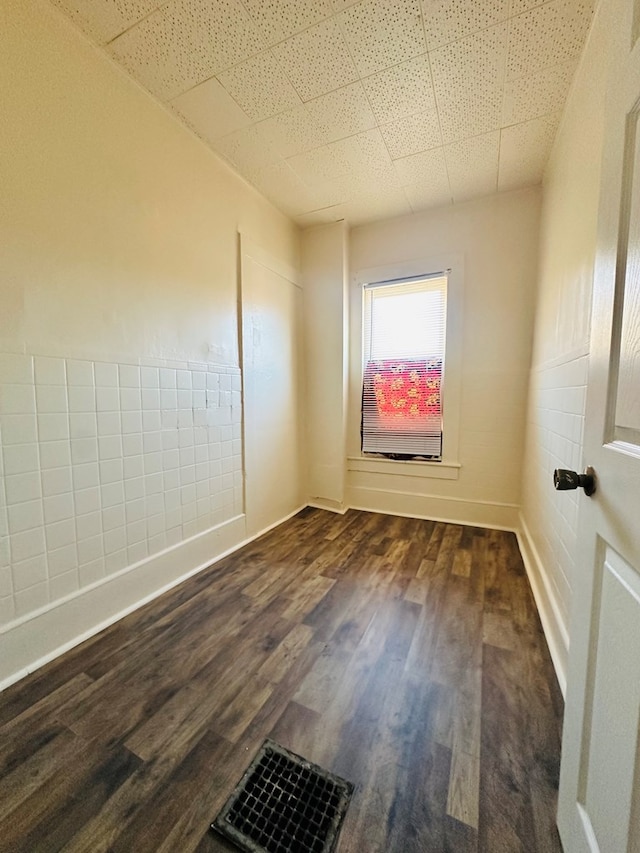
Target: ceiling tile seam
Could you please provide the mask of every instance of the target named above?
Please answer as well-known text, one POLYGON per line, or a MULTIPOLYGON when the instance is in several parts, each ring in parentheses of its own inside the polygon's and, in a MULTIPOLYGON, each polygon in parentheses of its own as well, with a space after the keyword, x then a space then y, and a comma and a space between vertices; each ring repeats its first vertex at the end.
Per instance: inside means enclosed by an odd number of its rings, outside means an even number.
POLYGON ((512 129, 531 122, 552 117, 562 112, 562 108, 558 109, 553 109, 539 115, 534 116, 531 118, 509 124, 504 125, 499 128, 500 132, 512 129))
POLYGON ((301 216, 308 215, 316 213, 320 213, 324 211, 329 211, 338 208, 344 204, 344 202, 341 202, 337 204, 328 205, 318 208, 313 208, 315 209, 308 210, 303 213, 296 215, 301 216))
MULTIPOLYGON (((282 66, 278 58, 273 49, 280 44, 284 44, 289 39, 286 39, 276 45, 269 47, 269 48, 283 76, 292 87, 296 94, 300 99, 302 105, 304 105, 311 102, 315 98, 311 98, 306 100, 289 77, 286 71, 282 66)), ((268 116, 267 119, 273 118, 282 113, 278 113, 271 116, 268 116)), ((325 18, 321 23, 331 18, 325 18)), ((304 32, 307 30, 312 28, 310 27, 305 30, 300 32, 304 32)), ((324 93, 318 97, 322 97, 323 95, 329 93, 324 93)), ((296 36, 300 35, 302 33, 296 33, 296 36)), ((338 89, 343 87, 339 86, 335 91, 338 89)), ((284 110, 281 112, 285 112, 288 110, 284 110)))
MULTIPOLYGON (((283 77, 287 80, 301 100, 302 105, 307 105, 320 98, 338 91, 348 86, 358 82, 362 82, 362 79, 356 69, 358 74, 358 78, 350 83, 346 84, 342 84, 333 89, 330 89, 323 93, 307 99, 304 98, 290 79, 273 52, 273 48, 278 45, 274 45, 267 48, 264 48, 246 57, 239 62, 229 66, 219 69, 212 75, 198 82, 186 89, 172 96, 169 100, 173 100, 183 95, 210 79, 215 78, 223 85, 221 81, 218 79, 219 75, 226 73, 235 69, 252 59, 253 59, 263 53, 270 51, 279 68, 283 77)), ((274 118, 292 108, 290 107, 285 109, 261 119, 260 119, 252 123, 257 123, 264 120, 274 118)), ((282 44, 283 42, 278 43, 282 44)), ((396 66, 388 66, 392 67, 396 66)), ((366 75, 370 76, 374 75, 366 75)))
MULTIPOLYGON (((427 60, 431 82, 436 113, 438 122, 438 128, 441 141, 444 145, 443 139, 444 140, 440 110, 434 84, 434 79, 431 56, 429 51, 427 51, 427 60)), ((449 196, 452 201, 453 197, 450 176, 447 162, 443 151, 443 157, 445 164, 445 169, 449 191, 449 196)), ((426 37, 426 29, 423 13, 423 28, 425 31, 425 43, 428 43, 426 37)), ((421 3, 421 9, 423 8, 421 3)))
MULTIPOLYGON (((381 130, 381 124, 378 119, 366 87, 363 84, 363 80, 381 73, 383 71, 387 71, 391 68, 399 67, 406 59, 367 75, 362 75, 359 70, 351 51, 340 20, 342 12, 335 15, 338 28, 346 47, 350 59, 355 68, 358 75, 358 81, 361 85, 365 96, 366 101, 376 122, 375 127, 379 132, 390 162, 393 163, 393 159, 387 142, 381 130)), ((424 20, 422 12, 422 7, 420 4, 420 15, 423 31, 424 33, 424 20)), ((420 56, 425 55, 426 51, 417 56, 410 59, 416 59, 420 56)), ((431 84, 433 90, 433 80, 431 77, 431 84)))
POLYGON ((406 187, 401 187, 401 188, 408 205, 412 215, 413 214, 414 214, 418 212, 418 211, 414 206, 411 201, 406 191, 406 187))
MULTIPOLYGON (((263 48, 247 56, 241 60, 229 66, 217 69, 214 73, 207 77, 200 79, 195 83, 187 88, 179 91, 166 100, 166 102, 172 101, 182 96, 203 84, 215 78, 234 101, 238 103, 219 78, 219 75, 224 74, 235 69, 249 61, 263 54, 271 51, 271 47, 263 48)), ((239 108, 246 114, 246 111, 238 104, 239 108)), ((272 54, 273 59, 277 62, 277 58, 272 54)), ((280 69, 284 77, 284 72, 280 69)))
MULTIPOLYGON (((99 44, 92 39, 66 11, 63 7, 52 4, 62 17, 97 51, 102 55, 118 74, 122 75, 127 82, 160 107, 169 117, 206 147, 211 154, 224 162, 226 166, 230 168, 245 181, 248 180, 238 171, 239 167, 235 166, 227 157, 220 152, 177 112, 175 108, 171 106, 171 101, 180 95, 173 96, 168 100, 164 100, 154 93, 135 76, 114 56, 107 50, 107 46, 99 44)), ((173 0, 167 0, 166 5, 173 0)), ((224 138, 233 134, 227 134, 224 138)))
MULTIPOLYGON (((421 1, 420 6, 420 11, 425 44, 427 46, 426 57, 429 70, 429 75, 438 124, 438 130, 441 143, 443 142, 443 137, 441 117, 435 91, 433 71, 431 57, 428 48, 428 41, 426 33, 426 28, 423 3, 421 1)), ((445 169, 450 198, 452 198, 451 184, 448 167, 443 153, 443 157, 445 164, 445 169)), ((411 211, 414 209, 409 198, 408 199, 411 211)), ((422 149, 425 151, 434 149, 422 149)), ((413 152, 417 154, 422 152, 413 152)), ((434 146, 436 149, 438 146, 434 146)))
MULTIPOLYGON (((163 110, 184 130, 200 142, 212 156, 218 159, 240 179, 250 186, 257 193, 271 204, 281 213, 283 212, 276 203, 268 198, 240 169, 227 155, 217 149, 190 124, 171 107, 169 101, 164 101, 154 94, 125 69, 104 47, 96 45, 96 49, 100 50, 114 68, 163 110)), ((278 155, 277 159, 267 165, 275 165, 282 162, 286 159, 278 155)), ((72 25, 86 38, 88 37, 75 22, 71 20, 72 25)), ((221 138, 226 138, 238 132, 235 131, 221 138)), ((60 13, 64 14, 61 8, 60 13)))
POLYGON ((105 48, 111 46, 114 42, 123 35, 129 32, 165 7, 169 5, 175 0, 165 0, 155 8, 129 26, 124 29, 115 36, 104 42, 98 43, 105 48))
MULTIPOLYGON (((427 48, 427 52, 430 53, 444 48, 484 32, 502 24, 508 23, 514 19, 521 17, 542 6, 548 5, 559 2, 559 0, 543 0, 543 1, 524 11, 509 15, 503 19, 495 22, 486 26, 475 29, 458 38, 454 38, 437 45, 437 47, 427 48)), ((423 24, 423 29, 425 28, 424 17, 422 12, 423 24)), ((425 40, 427 44, 426 33, 425 29, 425 40)), ((511 78, 515 80, 521 78, 511 78)), ((563 63, 554 63, 557 65, 563 63)))
MULTIPOLYGON (((558 1, 556 0, 538 0, 534 5, 526 9, 524 13, 510 13, 510 17, 516 17, 520 14, 524 14, 531 11, 544 5, 550 5, 548 4, 558 1)), ((510 11, 513 7, 514 0, 510 0, 510 11)))
MULTIPOLYGON (((509 19, 506 19, 476 32, 463 38, 450 42, 449 45, 458 43, 481 33, 486 32, 491 29, 506 26, 507 30, 505 41, 503 77, 501 88, 502 97, 504 97, 504 87, 507 73, 508 47, 509 19)), ((433 81, 432 58, 432 54, 444 49, 444 45, 428 52, 429 61, 429 65, 433 81)), ((441 107, 438 101, 438 93, 434 83, 434 96, 437 108, 439 113, 441 107)))
MULTIPOLYGON (((286 37, 267 46, 271 49, 279 46, 290 40, 299 36, 322 23, 323 23, 337 17, 338 13, 332 12, 330 15, 326 16, 286 37)), ((247 13, 253 24, 260 27, 260 22, 255 18, 242 0, 238 0, 247 13)))
MULTIPOLYGON (((386 121, 379 124, 378 127, 382 133, 382 129, 406 120, 423 114, 429 112, 435 112, 437 116, 438 114, 437 108, 432 110, 428 110, 420 109, 396 119, 392 119, 391 121, 386 121)), ((436 144, 420 150, 426 151, 440 146, 436 144)), ((438 125, 441 135, 441 129, 438 115, 438 125)), ((391 157, 392 160, 397 158, 391 157)), ((443 144, 441 141, 439 144, 443 144)), ((413 153, 419 153, 418 151, 413 153)))
MULTIPOLYGON (((214 80, 219 83, 227 94, 233 101, 241 112, 246 116, 250 123, 245 127, 252 127, 261 121, 254 121, 249 117, 245 110, 238 102, 233 95, 219 78, 218 75, 225 72, 218 72, 200 81, 189 88, 170 98, 162 102, 168 105, 173 109, 172 102, 199 87, 214 80)), ((233 131, 229 134, 225 134, 226 137, 238 131, 233 131)))
POLYGON ((512 77, 507 81, 505 78, 505 87, 507 83, 511 84, 516 83, 555 69, 561 69, 573 64, 574 68, 571 75, 572 80, 574 75, 582 54, 582 50, 577 56, 572 56, 561 62, 553 62, 549 64, 540 66, 534 71, 512 77))
MULTIPOLYGON (((495 22, 486 26, 475 29, 458 38, 454 38, 436 46, 427 49, 427 52, 431 53, 445 48, 470 38, 486 32, 496 27, 503 25, 509 21, 514 17, 519 17, 519 15, 514 15, 495 22)), ((557 2, 557 0, 548 0, 548 2, 557 2)), ((523 15, 527 13, 519 13, 523 15)))
POLYGON ((505 107, 506 91, 509 51, 509 47, 511 32, 511 24, 512 18, 508 17, 506 24, 507 29, 506 34, 506 49, 504 59, 504 63, 502 81, 502 100, 500 114, 500 123, 498 141, 498 146, 495 181, 495 191, 499 192, 499 181, 501 157, 502 152, 501 148, 502 142, 502 118, 505 114, 505 107))
MULTIPOLYGON (((315 98, 305 100, 289 78, 277 58, 273 50, 276 46, 283 44, 293 38, 332 18, 337 17, 336 13, 329 16, 301 30, 296 34, 271 45, 265 46, 253 53, 249 54, 239 61, 230 65, 217 68, 215 72, 210 76, 197 81, 196 83, 171 95, 171 97, 162 101, 165 103, 169 102, 185 94, 205 82, 215 77, 222 86, 222 81, 218 80, 218 75, 231 71, 263 53, 270 52, 274 60, 277 64, 283 76, 293 88, 303 104, 308 103, 315 98)), ((150 12, 138 21, 101 46, 105 49, 110 46, 123 35, 129 32, 160 10, 176 1, 174 0, 166 0, 159 6, 150 12)), ((250 13, 242 1, 243 0, 237 0, 253 25, 259 26, 259 24, 250 13)), ((327 94, 344 87, 339 85, 337 88, 322 94, 327 94)), ((281 113, 276 113, 265 118, 271 118, 281 113)), ((231 94, 225 87, 225 91, 231 96, 231 94)))
MULTIPOLYGON (((262 121, 268 120, 290 110, 299 108, 305 103, 300 94, 295 87, 282 67, 277 57, 273 52, 271 48, 267 48, 267 50, 261 51, 253 57, 250 57, 226 70, 218 72, 216 78, 220 84, 224 87, 228 94, 233 98, 233 96, 226 87, 218 75, 224 74, 252 59, 265 53, 269 52, 282 76, 289 84, 300 100, 300 104, 293 106, 286 107, 278 112, 270 114, 259 119, 252 120, 248 115, 245 109, 239 104, 240 108, 248 116, 252 122, 252 126, 262 121)), ((233 100, 238 103, 236 99, 233 100)))
MULTIPOLYGON (((365 87, 362 84, 363 77, 360 72, 353 56, 347 39, 340 21, 340 17, 345 10, 341 10, 343 12, 335 14, 336 24, 345 45, 347 53, 356 72, 357 76, 357 81, 361 84, 368 105, 376 121, 376 126, 379 130, 379 124, 368 94, 365 87)), ((373 75, 365 75, 369 77, 373 75)))

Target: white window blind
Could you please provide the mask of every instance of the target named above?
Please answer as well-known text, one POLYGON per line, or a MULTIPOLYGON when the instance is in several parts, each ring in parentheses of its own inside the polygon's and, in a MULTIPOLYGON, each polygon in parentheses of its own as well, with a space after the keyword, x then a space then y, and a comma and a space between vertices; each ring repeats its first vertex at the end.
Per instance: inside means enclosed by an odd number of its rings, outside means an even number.
POLYGON ((396 282, 383 282, 366 285, 364 289, 364 368, 362 418, 362 451, 404 457, 420 456, 440 460, 442 443, 442 383, 445 352, 447 274, 441 274, 396 282))

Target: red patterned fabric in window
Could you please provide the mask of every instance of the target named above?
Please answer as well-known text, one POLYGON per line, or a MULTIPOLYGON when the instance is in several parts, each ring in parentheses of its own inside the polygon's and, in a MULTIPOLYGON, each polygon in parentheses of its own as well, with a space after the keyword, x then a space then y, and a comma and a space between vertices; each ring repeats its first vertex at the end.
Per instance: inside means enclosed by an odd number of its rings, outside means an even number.
POLYGON ((427 418, 439 417, 441 413, 441 390, 442 360, 435 359, 404 359, 371 361, 367 365, 365 373, 365 387, 375 399, 375 407, 380 425, 384 427, 407 428, 416 427, 427 418))

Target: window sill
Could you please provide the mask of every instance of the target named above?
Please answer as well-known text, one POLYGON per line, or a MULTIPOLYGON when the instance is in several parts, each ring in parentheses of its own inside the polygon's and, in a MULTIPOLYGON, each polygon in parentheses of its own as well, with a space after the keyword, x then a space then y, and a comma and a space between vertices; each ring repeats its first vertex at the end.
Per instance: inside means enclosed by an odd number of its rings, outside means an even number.
POLYGON ((360 456, 356 457, 347 457, 347 471, 425 478, 457 480, 459 476, 460 463, 446 462, 434 462, 414 460, 396 460, 371 458, 360 456))

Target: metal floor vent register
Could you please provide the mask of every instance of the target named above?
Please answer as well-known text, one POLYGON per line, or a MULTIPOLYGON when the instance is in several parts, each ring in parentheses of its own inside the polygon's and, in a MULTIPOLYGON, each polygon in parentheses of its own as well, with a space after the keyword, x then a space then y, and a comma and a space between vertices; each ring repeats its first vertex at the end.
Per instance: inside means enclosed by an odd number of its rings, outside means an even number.
POLYGON ((263 744, 231 796, 211 826, 231 841, 244 853, 329 853, 333 850, 353 789, 351 783, 322 769, 267 739, 263 744))

